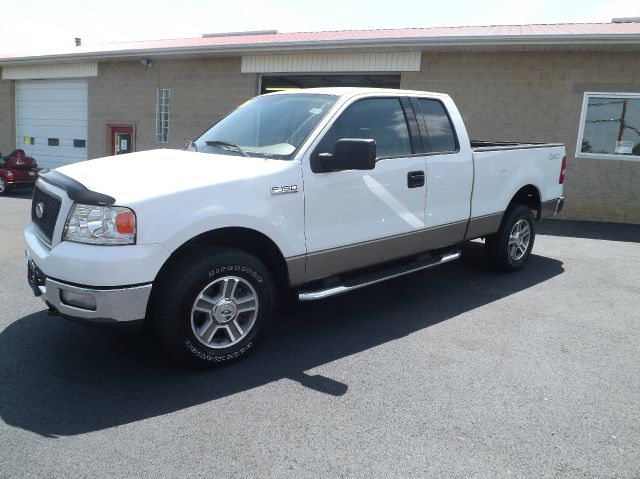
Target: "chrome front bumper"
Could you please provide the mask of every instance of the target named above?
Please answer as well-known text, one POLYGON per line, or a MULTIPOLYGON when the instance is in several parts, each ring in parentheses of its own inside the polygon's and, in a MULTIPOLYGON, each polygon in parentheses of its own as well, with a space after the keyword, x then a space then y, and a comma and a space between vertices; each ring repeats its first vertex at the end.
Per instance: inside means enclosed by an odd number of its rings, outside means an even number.
POLYGON ((128 287, 106 288, 85 287, 66 283, 46 277, 39 269, 31 259, 27 257, 28 265, 28 282, 35 295, 41 297, 46 304, 64 316, 75 318, 91 323, 107 324, 133 322, 144 319, 152 285, 148 284, 128 287), (94 307, 81 307, 66 303, 63 298, 63 294, 76 293, 93 298, 94 307))

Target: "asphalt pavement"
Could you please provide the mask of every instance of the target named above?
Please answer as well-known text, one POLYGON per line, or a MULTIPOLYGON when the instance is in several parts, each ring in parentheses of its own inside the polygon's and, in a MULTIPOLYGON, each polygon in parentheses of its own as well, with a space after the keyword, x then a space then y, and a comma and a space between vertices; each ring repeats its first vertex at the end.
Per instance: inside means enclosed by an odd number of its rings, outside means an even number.
POLYGON ((320 302, 282 305, 263 342, 244 360, 212 371, 196 372, 180 368, 144 334, 96 330, 49 315, 28 288, 21 231, 29 216, 30 192, 0 198, 0 477, 285 477, 298 478, 519 477, 640 478, 640 226, 547 220, 540 225, 531 261, 522 272, 499 274, 486 268, 481 242, 465 245, 461 261, 320 302))

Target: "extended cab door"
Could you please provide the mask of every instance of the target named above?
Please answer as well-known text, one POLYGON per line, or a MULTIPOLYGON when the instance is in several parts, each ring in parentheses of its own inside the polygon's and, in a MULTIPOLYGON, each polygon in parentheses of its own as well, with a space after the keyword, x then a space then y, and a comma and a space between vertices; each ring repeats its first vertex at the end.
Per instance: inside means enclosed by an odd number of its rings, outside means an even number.
POLYGON ((445 246, 463 241, 470 215, 470 205, 474 172, 473 158, 469 140, 461 117, 453 101, 446 95, 435 97, 415 97, 410 99, 415 110, 421 134, 426 162, 426 195, 425 216, 426 230, 425 239, 431 249, 445 246))
POLYGON ((407 96, 362 97, 348 103, 324 129, 303 160, 305 204, 305 229, 307 249, 306 276, 308 281, 404 256, 420 251, 420 234, 425 228, 425 157, 420 153, 419 138, 415 117, 407 96), (332 152, 336 141, 345 138, 375 139, 377 149, 377 158, 374 170, 358 170, 323 172, 318 170, 318 155, 332 152))

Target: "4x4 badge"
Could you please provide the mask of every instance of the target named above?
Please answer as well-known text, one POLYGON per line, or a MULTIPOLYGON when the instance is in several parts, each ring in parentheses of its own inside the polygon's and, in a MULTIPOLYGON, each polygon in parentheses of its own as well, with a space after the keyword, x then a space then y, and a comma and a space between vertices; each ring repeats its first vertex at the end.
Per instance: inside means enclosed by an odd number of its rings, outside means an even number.
POLYGON ((287 186, 275 186, 271 188, 271 194, 274 195, 297 193, 298 191, 298 186, 296 185, 289 185, 287 186))

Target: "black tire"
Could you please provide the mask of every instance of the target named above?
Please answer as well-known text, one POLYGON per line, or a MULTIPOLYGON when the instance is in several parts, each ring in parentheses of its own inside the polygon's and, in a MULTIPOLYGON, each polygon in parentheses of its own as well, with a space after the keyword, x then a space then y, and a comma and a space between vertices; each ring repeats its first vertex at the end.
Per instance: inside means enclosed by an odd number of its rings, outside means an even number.
POLYGON ((162 274, 154 286, 152 320, 155 333, 166 349, 182 363, 200 367, 209 367, 229 362, 245 354, 254 347, 260 331, 268 321, 273 311, 275 300, 275 286, 271 274, 258 259, 238 249, 225 248, 199 248, 178 258, 162 274), (254 297, 255 311, 240 311, 244 308, 251 307, 254 297), (231 292, 227 294, 223 291, 229 288, 231 292), (201 311, 210 308, 208 312, 201 311))
POLYGON ((504 215, 500 228, 497 233, 486 238, 485 242, 490 263, 495 269, 505 272, 509 272, 518 270, 524 266, 528 260, 535 241, 535 225, 533 215, 530 208, 522 204, 514 203, 508 207, 504 215), (517 244, 519 235, 513 229, 517 226, 526 225, 529 229, 529 234, 526 246, 522 240, 517 244), (510 242, 513 233, 515 237, 514 241, 510 242))
POLYGON ((0 196, 5 195, 10 193, 11 189, 11 188, 1 176, 0 179, 0 196))

